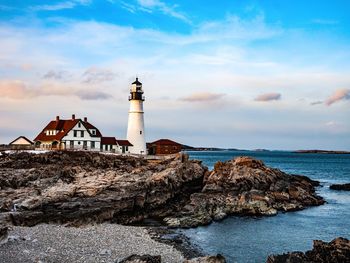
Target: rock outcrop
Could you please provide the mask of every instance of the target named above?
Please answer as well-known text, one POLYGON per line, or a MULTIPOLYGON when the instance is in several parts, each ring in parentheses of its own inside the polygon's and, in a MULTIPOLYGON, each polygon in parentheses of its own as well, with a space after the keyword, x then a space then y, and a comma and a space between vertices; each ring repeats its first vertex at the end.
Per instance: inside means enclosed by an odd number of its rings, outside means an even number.
POLYGON ((275 215, 279 211, 288 211, 299 210, 309 206, 320 205, 324 203, 323 199, 315 194, 314 186, 318 184, 304 176, 289 175, 277 169, 269 168, 261 161, 246 157, 239 157, 234 160, 223 162, 217 162, 212 172, 208 173, 204 180, 204 186, 201 192, 192 194, 190 198, 190 202, 186 204, 178 215, 171 217, 167 217, 163 220, 170 226, 177 227, 193 227, 201 225, 208 224, 214 220, 220 220, 231 214, 242 215, 275 215))
POLYGON ((313 244, 313 249, 304 253, 302 252, 291 252, 286 254, 280 255, 272 255, 267 258, 267 263, 290 263, 294 262, 301 263, 330 263, 328 262, 337 263, 345 263, 350 262, 350 241, 347 239, 339 237, 328 243, 319 240, 315 240, 313 244))
POLYGON ((24 152, 15 154, 1 154, 0 159, 0 221, 10 224, 31 226, 36 224, 53 222, 71 225, 77 225, 89 223, 98 223, 106 221, 124 224, 133 224, 148 218, 163 220, 165 224, 175 227, 191 227, 207 224, 214 220, 219 220, 231 214, 242 215, 274 215, 279 211, 290 211, 302 209, 308 206, 324 204, 323 199, 315 194, 314 186, 318 184, 304 176, 288 175, 277 169, 267 167, 260 161, 246 157, 241 157, 231 161, 216 163, 214 170, 210 174, 200 161, 188 160, 188 156, 183 154, 162 160, 149 160, 126 156, 108 155, 90 152, 65 152, 50 152, 42 154, 32 154, 24 152))
POLYGON ((226 263, 226 261, 224 257, 220 254, 219 254, 215 256, 208 256, 196 258, 191 259, 183 261, 185 262, 183 263, 226 263))
POLYGON ((335 190, 339 190, 350 191, 350 183, 345 183, 347 184, 336 184, 330 185, 330 189, 335 190))
POLYGON ((70 152, 51 152, 43 154, 32 154, 23 152, 16 154, 1 154, 0 159, 0 213, 2 221, 6 221, 11 224, 32 226, 44 222, 68 223, 72 225, 108 221, 126 224, 138 222, 148 217, 163 217, 175 211, 177 206, 182 206, 184 202, 187 202, 190 194, 201 189, 204 175, 208 170, 198 161, 190 161, 187 157, 182 155, 164 160, 149 160, 131 157, 108 155, 90 152, 70 152))

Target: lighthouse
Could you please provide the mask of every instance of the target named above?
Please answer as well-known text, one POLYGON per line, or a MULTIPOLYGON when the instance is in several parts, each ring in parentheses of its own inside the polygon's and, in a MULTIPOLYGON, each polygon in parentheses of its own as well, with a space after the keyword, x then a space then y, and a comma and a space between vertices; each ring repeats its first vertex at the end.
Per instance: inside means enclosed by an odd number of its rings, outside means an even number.
POLYGON ((144 118, 143 103, 145 99, 143 95, 142 84, 136 77, 136 80, 132 83, 129 96, 130 106, 128 120, 127 136, 127 140, 134 146, 130 150, 131 153, 138 154, 146 155, 147 153, 145 138, 144 123, 144 118))

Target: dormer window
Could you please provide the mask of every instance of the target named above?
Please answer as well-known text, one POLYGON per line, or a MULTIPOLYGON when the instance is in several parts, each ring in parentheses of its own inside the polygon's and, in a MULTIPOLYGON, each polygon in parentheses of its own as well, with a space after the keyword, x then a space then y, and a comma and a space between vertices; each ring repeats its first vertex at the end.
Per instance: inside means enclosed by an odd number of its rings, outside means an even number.
POLYGON ((96 130, 92 129, 91 132, 93 135, 96 135, 96 130))

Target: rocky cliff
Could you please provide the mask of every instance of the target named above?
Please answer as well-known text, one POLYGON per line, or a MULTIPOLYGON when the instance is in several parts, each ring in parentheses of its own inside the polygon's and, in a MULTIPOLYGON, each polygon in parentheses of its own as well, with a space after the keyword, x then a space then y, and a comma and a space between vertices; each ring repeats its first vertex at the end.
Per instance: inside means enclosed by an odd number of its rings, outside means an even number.
POLYGON ((288 211, 302 209, 307 206, 324 204, 323 199, 315 194, 314 187, 317 183, 303 176, 288 175, 277 169, 267 167, 260 161, 245 157, 225 162, 218 162, 210 173, 199 161, 188 160, 186 154, 164 160, 150 160, 88 152, 51 152, 43 154, 32 154, 23 152, 15 154, 1 154, 0 159, 0 221, 6 221, 15 225, 33 225, 44 222, 53 222, 74 225, 107 221, 128 224, 139 222, 146 218, 164 219, 165 224, 176 227, 191 227, 210 223, 213 220, 219 220, 231 214, 242 215, 274 215, 279 211, 288 211))
POLYGON ((2 219, 16 225, 33 225, 44 222, 67 223, 77 225, 85 223, 109 221, 126 224, 138 222, 148 217, 164 217, 188 200, 189 195, 195 191, 200 191, 204 175, 208 170, 198 161, 190 161, 184 156, 179 156, 165 160, 150 160, 88 152, 51 152, 43 154, 32 154, 23 152, 16 154, 1 154, 0 159, 0 215, 2 219))
POLYGON ((192 227, 209 223, 214 220, 219 220, 224 218, 228 215, 275 215, 279 211, 288 211, 299 210, 309 206, 320 205, 324 203, 323 199, 315 194, 314 186, 318 185, 318 182, 313 181, 306 177, 294 175, 289 175, 277 169, 269 168, 261 161, 246 157, 239 157, 234 160, 223 162, 217 162, 213 170, 204 179, 204 186, 201 192, 193 193, 190 198, 190 202, 184 206, 180 213, 174 217, 168 217, 164 219, 168 225, 176 227, 192 227))

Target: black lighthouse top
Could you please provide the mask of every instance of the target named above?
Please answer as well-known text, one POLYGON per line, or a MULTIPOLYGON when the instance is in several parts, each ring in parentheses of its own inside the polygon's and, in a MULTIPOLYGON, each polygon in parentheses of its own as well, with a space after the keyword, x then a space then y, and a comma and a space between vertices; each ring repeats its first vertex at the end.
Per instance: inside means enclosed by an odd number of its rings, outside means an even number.
POLYGON ((143 95, 142 84, 138 79, 137 77, 136 80, 132 83, 130 91, 129 101, 132 100, 140 100, 144 101, 145 99, 143 95))

